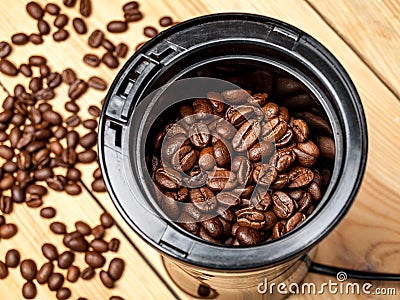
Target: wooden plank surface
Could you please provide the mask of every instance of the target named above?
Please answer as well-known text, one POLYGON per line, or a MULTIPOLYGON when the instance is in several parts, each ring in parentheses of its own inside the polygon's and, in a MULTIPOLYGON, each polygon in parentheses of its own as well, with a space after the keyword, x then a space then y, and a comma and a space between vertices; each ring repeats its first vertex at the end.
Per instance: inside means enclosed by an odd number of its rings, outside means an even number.
POLYGON ((373 71, 377 73, 382 80, 393 90, 397 97, 400 98, 400 88, 399 84, 400 70, 399 58, 400 44, 400 1, 396 0, 373 0, 369 1, 359 0, 354 0, 350 1, 346 0, 331 1, 327 0, 306 0, 327 22, 359 55, 373 71))
MULTIPOLYGON (((370 145, 368 166, 363 186, 351 211, 339 227, 319 246, 318 261, 350 268, 396 272, 400 272, 400 266, 392 261, 400 261, 398 221, 400 216, 399 207, 400 185, 397 160, 399 144, 398 135, 400 127, 400 105, 395 95, 388 90, 364 63, 308 4, 301 0, 279 1, 213 1, 209 0, 197 1, 159 1, 154 0, 142 2, 142 9, 146 16, 144 20, 130 26, 130 30, 123 34, 107 34, 112 41, 128 41, 131 47, 130 54, 137 43, 146 39, 142 33, 143 26, 148 24, 155 25, 161 15, 168 14, 181 21, 201 14, 231 11, 239 11, 263 14, 286 21, 310 33, 328 47, 344 65, 354 81, 360 93, 366 112, 369 129, 370 145)), ((86 79, 93 75, 99 75, 110 81, 118 71, 111 71, 104 66, 94 69, 83 65, 81 59, 86 51, 100 54, 100 50, 92 50, 86 45, 87 36, 77 36, 69 23, 68 27, 72 36, 67 42, 57 44, 48 36, 45 43, 39 46, 29 45, 16 48, 10 59, 17 63, 26 62, 29 54, 44 53, 50 60, 50 64, 59 71, 68 66, 78 70, 81 78, 86 79)), ((124 240, 127 250, 118 254, 131 260, 126 267, 134 269, 136 273, 125 275, 114 292, 128 299, 160 299, 162 294, 165 299, 174 298, 157 277, 143 262, 132 247, 124 240), (145 275, 138 271, 136 260, 146 271, 145 275), (133 289, 136 295, 122 293, 133 289)), ((0 16, 5 20, 0 29, 1 38, 8 39, 11 33, 18 31, 32 32, 36 22, 26 16, 24 6, 28 1, 0 1, 0 16)), ((179 298, 188 299, 171 281, 166 274, 159 255, 132 232, 119 216, 107 194, 94 194, 104 207, 114 215, 122 229, 151 262, 167 283, 173 287, 179 298)), ((90 32, 96 28, 104 29, 107 20, 122 18, 120 7, 123 1, 95 0, 94 5, 94 14, 89 20, 90 32)), ((79 202, 78 207, 89 220, 96 221, 99 213, 93 215, 91 205, 98 205, 85 193, 79 201, 68 196, 66 201, 79 202), (90 210, 81 208, 80 202, 90 205, 90 210)), ((79 101, 81 108, 80 116, 84 119, 87 115, 86 109, 88 105, 98 104, 104 96, 103 92, 91 91, 79 101)), ((27 82, 23 77, 10 78, 0 74, 0 80, 10 91, 17 82, 27 82)), ((97 165, 80 166, 84 176, 83 181, 86 186, 90 186, 92 173, 97 165)), ((6 291, 6 286, 20 287, 21 283, 16 275, 5 281, 5 286, 0 280, 0 291, 6 291)), ((329 278, 313 274, 307 277, 306 282, 324 283, 329 278)), ((103 296, 103 290, 100 284, 86 287, 86 282, 82 282, 82 290, 93 289, 103 296)), ((29 255, 39 256, 37 244, 26 247, 22 244, 29 255)), ((20 289, 7 288, 11 300, 20 295, 20 289)), ((340 295, 324 295, 324 299, 353 299, 340 295)), ((77 9, 63 9, 71 18, 78 15, 77 9)), ((318 296, 296 296, 295 299, 314 299, 318 296)), ((19 217, 18 209, 14 217, 16 221, 25 219, 26 215, 19 217)), ((21 245, 17 238, 9 241, 10 245, 21 245)), ((334 22, 342 16, 331 15, 328 20, 334 22)), ((399 57, 393 56, 394 65, 399 66, 399 57)), ((65 90, 60 89, 60 96, 55 102, 65 96, 65 90)), ((44 228, 40 235, 43 239, 47 234, 44 228)), ((385 69, 385 60, 377 66, 385 69)), ((361 296, 356 299, 371 299, 371 297, 361 296)), ((368 30, 377 30, 371 23, 368 30)), ((36 216, 31 218, 33 222, 38 220, 36 216)), ((350 13, 344 9, 343 16, 350 13)), ((355 48, 364 48, 362 43, 355 48)), ((26 226, 21 225, 21 233, 26 226)), ((70 210, 73 216, 80 217, 70 210)), ((380 14, 385 17, 384 9, 380 14)), ((53 199, 50 195, 45 199, 53 199)))

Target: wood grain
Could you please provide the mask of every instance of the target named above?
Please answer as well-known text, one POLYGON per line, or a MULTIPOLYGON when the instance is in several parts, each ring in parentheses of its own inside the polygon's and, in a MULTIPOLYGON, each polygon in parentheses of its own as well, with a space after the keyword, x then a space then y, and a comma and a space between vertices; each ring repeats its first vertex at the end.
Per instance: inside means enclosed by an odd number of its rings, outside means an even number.
POLYGON ((377 73, 381 80, 385 82, 400 100, 400 66, 398 62, 400 47, 400 2, 396 0, 380 0, 372 1, 354 0, 350 1, 344 0, 335 1, 321 0, 305 0, 318 11, 329 24, 361 57, 372 70, 377 73))
MULTIPOLYGON (((389 91, 369 68, 340 37, 306 2, 298 0, 282 1, 263 0, 240 1, 214 1, 210 0, 168 1, 147 0, 141 3, 145 16, 144 20, 130 26, 128 33, 108 35, 112 41, 127 41, 131 47, 130 54, 137 43, 146 40, 142 33, 142 29, 145 24, 157 25, 158 18, 162 15, 167 14, 180 21, 193 17, 210 13, 237 11, 262 14, 277 18, 292 24, 309 33, 322 42, 343 64, 354 81, 361 96, 367 116, 370 143, 368 164, 362 188, 350 213, 334 232, 320 244, 317 261, 362 270, 374 270, 389 272, 400 272, 400 266, 392 262, 400 261, 398 220, 400 219, 399 205, 400 187, 398 164, 399 133, 400 125, 400 105, 394 94, 389 91)), ((44 54, 49 57, 50 65, 59 71, 69 66, 77 70, 81 78, 86 79, 93 75, 98 75, 110 81, 115 77, 117 70, 110 70, 103 66, 95 69, 85 66, 81 59, 86 52, 101 54, 102 50, 89 48, 86 43, 88 34, 77 37, 69 23, 71 38, 66 42, 57 44, 48 36, 45 43, 39 46, 29 45, 15 48, 10 59, 18 64, 26 61, 30 54, 44 54)), ((160 299, 162 294, 167 299, 174 298, 144 263, 135 250, 124 240, 128 252, 120 252, 120 256, 129 257, 134 263, 139 260, 139 265, 133 274, 129 273, 127 281, 121 281, 115 291, 134 290, 136 295, 120 294, 128 299, 160 299), (146 273, 139 271, 143 268, 146 273)), ((93 193, 99 202, 114 215, 122 229, 181 298, 190 299, 174 285, 162 266, 161 259, 157 252, 144 243, 123 221, 117 212, 107 194, 93 193)), ((18 31, 33 32, 36 23, 27 17, 23 7, 28 1, 0 1, 0 15, 4 21, 0 29, 1 36, 6 38, 18 31)), ((116 1, 96 0, 94 4, 94 13, 89 19, 90 32, 96 28, 104 29, 108 20, 121 18, 121 0, 116 1)), ((99 209, 89 194, 84 193, 85 197, 77 199, 67 197, 71 203, 77 202, 75 207, 95 222, 98 215, 91 212, 99 209), (80 202, 84 203, 82 210, 80 202)), ((87 109, 88 105, 98 105, 106 93, 91 90, 78 102, 81 106, 80 115, 82 119, 88 118, 87 109)), ((89 188, 92 180, 92 172, 97 166, 93 164, 78 166, 83 172, 83 183, 89 188)), ((11 91, 17 82, 27 82, 21 75, 16 78, 11 78, 0 74, 0 81, 11 91)), ((16 275, 6 281, 8 287, 13 286, 10 297, 18 295, 21 283, 16 275)), ((58 107, 62 107, 66 91, 64 87, 57 90, 59 96, 52 102, 58 107)), ((328 277, 310 274, 305 281, 320 283, 328 281, 328 277)), ((352 15, 344 8, 341 15, 330 15, 331 22, 352 15)), ((29 255, 38 256, 36 242, 25 249, 29 255)), ((324 295, 324 299, 354 299, 354 296, 332 295, 324 295)), ((64 10, 71 18, 78 15, 77 8, 64 10)), ((318 295, 292 297, 296 299, 316 299, 318 295)), ((387 60, 378 60, 377 67, 384 69, 387 60)), ((399 66, 399 58, 394 55, 391 59, 394 66, 399 66)), ((381 299, 377 296, 360 296, 356 299, 381 299)), ((44 229, 38 238, 45 239, 48 234, 44 229)), ((384 9, 378 13, 382 18, 386 18, 386 13, 384 9)), ((72 219, 79 216, 72 211, 68 218, 72 219)), ((366 46, 358 44, 354 47, 360 51, 366 46)), ((377 30, 373 24, 369 24, 368 30, 377 30)), ((79 126, 78 131, 83 134, 87 131, 79 126)), ((0 280, 0 291, 6 290, 0 280)), ((399 288, 400 284, 390 285, 399 288)), ((63 200, 59 207, 65 205, 63 200)), ((19 220, 27 219, 25 215, 19 220)), ((82 289, 89 288, 83 284, 82 289)), ((54 199, 50 195, 46 199, 54 199)), ((32 222, 37 221, 36 215, 32 222)), ((14 240, 8 241, 14 245, 14 240)))

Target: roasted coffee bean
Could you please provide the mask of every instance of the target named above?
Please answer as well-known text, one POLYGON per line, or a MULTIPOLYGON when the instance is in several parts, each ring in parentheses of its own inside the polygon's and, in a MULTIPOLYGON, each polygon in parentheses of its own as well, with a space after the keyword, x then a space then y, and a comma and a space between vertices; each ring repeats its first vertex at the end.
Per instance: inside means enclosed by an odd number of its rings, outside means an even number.
POLYGON ((72 23, 75 30, 78 34, 86 34, 87 32, 87 26, 84 20, 78 17, 76 18, 74 18, 72 23))
POLYGON ((64 245, 74 251, 80 252, 84 252, 87 251, 88 247, 88 243, 84 238, 79 232, 73 232, 65 235, 63 241, 64 245))
POLYGON ((158 34, 158 33, 157 29, 151 26, 145 26, 143 30, 143 34, 147 37, 152 38, 156 35, 158 34))
POLYGON ((0 210, 5 214, 10 214, 12 212, 13 208, 13 200, 8 196, 4 196, 3 194, 0 198, 0 210))
POLYGON ((77 153, 77 160, 82 163, 89 163, 94 162, 97 158, 97 154, 94 150, 90 149, 77 153))
POLYGON ((33 280, 36 276, 37 268, 36 264, 33 260, 29 259, 28 259, 21 261, 20 268, 21 276, 25 279, 29 281, 29 280, 33 280))
POLYGON ((76 231, 83 235, 89 235, 91 233, 91 229, 89 225, 86 223, 82 221, 79 221, 75 223, 76 231))
POLYGON ((3 171, 9 173, 14 173, 18 168, 17 164, 12 161, 7 161, 3 166, 3 171))
POLYGON ((32 184, 27 187, 26 192, 30 194, 34 194, 42 196, 46 194, 48 192, 46 188, 40 185, 36 184, 32 184))
POLYGON ((201 220, 200 223, 202 227, 211 238, 218 239, 222 236, 223 232, 223 226, 219 218, 215 217, 213 217, 210 215, 203 215, 201 220))
POLYGON ((110 274, 103 270, 100 273, 100 278, 104 286, 108 288, 113 288, 114 286, 114 281, 110 274))
POLYGON ((7 59, 3 59, 1 60, 0 61, 0 72, 6 75, 11 76, 15 76, 18 74, 18 70, 14 64, 8 60, 7 59))
POLYGON ((115 281, 119 280, 122 276, 125 266, 125 264, 123 260, 119 258, 113 258, 110 263, 108 271, 108 273, 113 280, 115 281))
POLYGON ((168 16, 165 16, 161 18, 160 17, 159 22, 160 26, 165 27, 167 27, 173 24, 173 22, 172 18, 168 16))
POLYGON ((297 146, 293 149, 296 154, 299 165, 303 167, 309 167, 315 164, 318 157, 319 157, 320 153, 320 152, 317 146, 311 141, 306 141, 308 142, 301 143, 297 143, 297 146))
POLYGON ((290 181, 287 187, 290 188, 300 188, 306 186, 311 183, 314 177, 314 174, 310 169, 298 166, 294 166, 296 167, 291 168, 288 173, 289 179, 290 181))
POLYGON ((196 123, 191 126, 189 130, 190 140, 193 145, 198 148, 202 148, 206 147, 209 142, 210 142, 211 138, 209 130, 206 124, 202 123, 196 123))
POLYGON ((79 10, 82 16, 87 17, 89 17, 91 15, 92 9, 91 0, 80 0, 80 5, 79 10))
POLYGON ((101 112, 101 111, 98 107, 91 105, 93 106, 89 106, 88 110, 89 114, 93 116, 94 117, 99 117, 101 112))
POLYGON ((114 224, 114 220, 112 216, 109 213, 105 212, 101 214, 100 219, 101 223, 104 228, 109 228, 113 226, 114 224))
POLYGON ((100 253, 92 251, 90 251, 85 254, 85 261, 90 267, 94 268, 98 268, 102 267, 105 263, 105 259, 100 253))
POLYGON ((263 213, 256 210, 250 209, 245 208, 236 212, 237 218, 237 222, 239 226, 243 226, 250 227, 257 230, 262 229, 265 225, 265 217, 263 213))
POLYGON ((14 154, 13 150, 9 147, 5 145, 0 145, 0 157, 5 158, 3 159, 10 160, 14 155, 14 154))
POLYGON ((222 93, 222 94, 226 101, 232 104, 240 104, 246 102, 247 98, 250 96, 248 92, 248 91, 240 89, 236 90, 227 90, 222 93))
POLYGON ((5 263, 8 268, 14 268, 18 266, 20 261, 20 254, 17 249, 12 249, 8 251, 7 252, 5 256, 5 263))
MULTIPOLYGON (((194 100, 192 106, 193 104, 193 111, 197 119, 201 119, 202 120, 208 118, 211 113, 212 115, 212 107, 210 101, 207 99, 203 99, 199 98, 199 99, 194 100)), ((199 124, 203 124, 201 123, 196 123, 199 124)))
POLYGON ((166 168, 168 169, 166 169, 161 168, 156 171, 155 176, 155 180, 159 186, 165 189, 170 191, 177 190, 179 189, 181 181, 182 181, 182 177, 180 173, 172 169, 166 168))
POLYGON ((66 251, 59 255, 58 260, 58 267, 62 269, 66 269, 70 267, 73 262, 75 258, 75 256, 73 253, 69 251, 66 251))
POLYGON ((112 238, 108 245, 108 249, 113 252, 117 252, 119 248, 120 242, 117 238, 113 238, 113 240, 112 238))
POLYGON ((224 167, 230 163, 230 153, 227 147, 223 141, 219 140, 213 144, 213 155, 215 159, 216 163, 218 167, 224 167))
POLYGON ((235 151, 241 152, 247 149, 248 149, 256 143, 261 132, 261 126, 259 122, 255 120, 249 120, 244 123, 239 129, 235 135, 232 140, 232 145, 235 151))
POLYGON ((304 221, 306 217, 303 213, 299 212, 297 212, 289 219, 288 220, 285 226, 286 233, 292 230, 296 227, 302 222, 304 221))
POLYGON ((69 36, 69 32, 62 28, 60 29, 53 34, 53 39, 57 42, 65 41, 69 36))
POLYGON ((100 30, 96 30, 92 32, 88 39, 88 43, 90 47, 94 48, 98 48, 102 44, 104 37, 104 33, 100 30))
POLYGON ((218 192, 224 189, 229 190, 233 188, 236 184, 236 175, 228 170, 221 168, 217 168, 210 179, 209 180, 206 184, 209 189, 213 191, 218 191, 218 192))
POLYGON ((67 232, 65 224, 60 222, 54 222, 50 224, 50 229, 53 233, 58 234, 65 234, 67 232))
POLYGON ((325 136, 320 136, 318 137, 317 138, 317 142, 319 150, 320 150, 321 156, 330 160, 334 160, 335 156, 335 146, 334 141, 332 138, 325 136))
POLYGON ((51 291, 56 291, 59 289, 60 289, 64 282, 64 278, 62 274, 58 273, 54 273, 52 274, 51 274, 48 280, 48 287, 50 290, 51 291))
POLYGON ((95 132, 89 132, 89 133, 81 137, 79 142, 82 147, 86 149, 92 148, 97 142, 97 133, 95 132))
POLYGON ((32 92, 36 93, 35 92, 39 91, 43 87, 41 78, 35 77, 33 78, 32 78, 29 84, 29 88, 32 92))
POLYGON ((0 58, 3 59, 5 58, 11 53, 12 49, 9 43, 8 43, 4 41, 0 42, 0 58))
POLYGON ((78 105, 79 104, 77 104, 73 101, 69 101, 65 103, 65 109, 70 112, 75 113, 77 113, 80 109, 78 105))
POLYGON ((106 187, 103 179, 101 178, 94 180, 91 185, 93 191, 98 192, 104 192, 106 191, 106 187))
POLYGON ((275 238, 275 239, 280 237, 286 233, 285 226, 282 222, 277 222, 274 226, 272 230, 273 238, 275 238))
POLYGON ((161 207, 168 217, 172 219, 176 219, 179 216, 180 210, 176 200, 173 198, 162 194, 158 196, 159 202, 161 207))
POLYGON ((108 52, 102 56, 102 57, 101 61, 110 68, 113 69, 118 67, 119 65, 119 63, 117 59, 112 53, 108 52))
POLYGON ((75 266, 70 266, 68 269, 66 279, 70 282, 76 282, 80 276, 80 271, 79 267, 75 266))
POLYGON ((115 49, 115 52, 117 56, 121 58, 125 58, 127 54, 128 50, 128 46, 124 43, 122 42, 120 43, 119 43, 115 49))
POLYGON ((73 115, 69 117, 65 120, 66 125, 70 127, 78 127, 76 126, 80 125, 81 121, 79 117, 80 116, 74 115, 73 115))
POLYGON ((269 230, 274 227, 278 220, 276 215, 271 211, 266 211, 268 212, 264 212, 265 222, 264 230, 269 230))
POLYGON ((99 252, 106 252, 110 249, 108 249, 109 245, 106 241, 99 239, 95 239, 90 242, 90 246, 94 251, 99 252))
POLYGON ((52 244, 47 243, 42 246, 42 252, 45 257, 51 261, 58 259, 58 252, 56 247, 52 244))
POLYGON ((29 39, 29 37, 24 33, 17 33, 13 35, 12 35, 11 39, 13 44, 18 45, 24 45, 28 43, 29 39))
POLYGON ((42 116, 44 120, 48 122, 53 125, 60 125, 62 121, 62 118, 60 114, 54 111, 50 110, 46 111, 45 111, 42 116))
POLYGON ((107 24, 107 30, 112 33, 118 33, 125 32, 128 28, 127 23, 124 21, 112 21, 107 24))
POLYGON ((89 267, 85 269, 81 272, 81 278, 85 280, 88 280, 94 277, 95 273, 95 270, 91 267, 89 267))
MULTIPOLYGON (((39 69, 41 77, 44 78, 48 77, 50 73, 50 68, 46 65, 41 65, 39 69)), ((41 105, 40 103, 39 107, 41 105)), ((44 104, 46 104, 45 102, 44 104)))
POLYGON ((64 27, 68 24, 69 19, 67 15, 63 14, 58 14, 54 21, 54 26, 60 29, 64 27))
POLYGON ((296 156, 295 152, 291 149, 279 149, 270 160, 270 163, 275 166, 276 170, 279 172, 285 171, 289 167, 295 162, 296 158, 296 156))
POLYGON ((181 169, 184 173, 185 172, 189 170, 193 167, 196 162, 197 158, 197 155, 195 150, 193 150, 191 146, 183 146, 172 156, 171 163, 174 169, 177 170, 181 169))
POLYGON ((75 6, 76 2, 76 0, 63 0, 63 4, 68 7, 72 7, 75 6))
POLYGON ((225 207, 235 207, 241 204, 241 200, 239 196, 233 193, 226 192, 222 192, 222 193, 217 194, 216 198, 219 204, 225 207))
POLYGON ((7 264, 4 264, 1 260, 0 262, 0 279, 3 279, 7 277, 8 275, 8 269, 6 265, 7 264))
POLYGON ((264 164, 260 165, 259 165, 254 169, 253 174, 253 180, 258 184, 265 187, 269 186, 276 178, 277 177, 277 173, 276 169, 272 166, 264 164))
POLYGON ((102 78, 95 76, 91 76, 93 77, 90 77, 87 83, 89 87, 93 88, 97 90, 106 90, 107 88, 107 84, 102 78))
POLYGON ((207 147, 203 149, 202 150, 199 155, 198 163, 200 167, 201 168, 205 170, 212 170, 216 164, 215 159, 213 153, 213 147, 207 147))
POLYGON ((34 44, 37 45, 41 44, 43 43, 43 39, 41 35, 39 34, 37 34, 33 33, 29 35, 29 41, 34 44))
POLYGON ((36 275, 36 279, 39 284, 43 284, 47 283, 49 278, 53 272, 54 268, 54 266, 52 262, 48 262, 44 264, 43 264, 41 268, 39 270, 36 275))
POLYGON ((62 79, 62 81, 65 83, 69 85, 76 81, 77 77, 75 71, 69 68, 68 68, 64 70, 63 71, 61 75, 62 79))
POLYGON ((49 24, 44 20, 39 20, 37 24, 38 32, 39 30, 40 35, 45 35, 49 34, 51 30, 49 24))
POLYGON ((42 18, 44 14, 44 12, 41 6, 37 3, 32 1, 33 2, 29 2, 26 6, 26 10, 31 17, 38 20, 42 18))
POLYGON ((22 294, 25 299, 33 299, 36 297, 37 293, 36 285, 31 281, 28 281, 24 283, 22 290, 22 294))
POLYGON ((139 7, 139 3, 136 1, 131 1, 129 2, 125 4, 124 4, 122 8, 124 12, 128 12, 133 10, 137 10, 139 7))
POLYGON ((104 39, 102 43, 103 48, 104 48, 109 52, 113 52, 115 51, 115 47, 113 43, 109 40, 108 39, 104 39))
POLYGON ((19 69, 22 74, 27 77, 31 77, 33 75, 32 68, 27 64, 21 64, 19 69))
POLYGON ((70 86, 68 92, 68 96, 69 96, 71 100, 75 100, 82 96, 86 91, 88 87, 86 82, 80 79, 76 79, 70 86))
POLYGON ((53 89, 59 86, 62 82, 62 78, 60 74, 56 72, 49 74, 49 76, 47 78, 47 84, 49 88, 53 89))
POLYGON ((50 100, 54 98, 55 96, 54 90, 53 90, 49 88, 44 88, 35 93, 35 96, 37 100, 50 100))
POLYGON ((209 189, 206 187, 202 187, 198 189, 194 189, 190 190, 190 200, 197 209, 203 212, 209 212, 213 211, 216 207, 217 203, 217 199, 214 196, 213 192, 209 189))
POLYGON ((44 207, 46 208, 42 208, 40 212, 41 217, 49 219, 54 218, 56 214, 56 210, 52 207, 44 207))
POLYGON ((0 228, 4 223, 5 225, 6 220, 5 222, 5 217, 2 215, 0 215, 0 228))
POLYGON ((252 162, 260 162, 262 159, 270 157, 274 152, 275 151, 275 147, 273 143, 266 141, 261 141, 249 149, 249 157, 252 162))
POLYGON ((92 119, 88 119, 88 120, 83 121, 83 123, 82 123, 85 128, 94 130, 95 129, 97 128, 98 124, 96 120, 92 119))
POLYGON ((260 236, 258 232, 252 228, 248 227, 242 227, 240 226, 236 231, 236 237, 240 245, 253 245, 257 244, 260 240, 260 236))
POLYGON ((18 229, 16 225, 11 223, 7 223, 9 224, 4 224, 0 226, 0 238, 5 239, 9 239, 11 238, 17 233, 18 229))
POLYGON ((66 287, 61 287, 63 288, 58 289, 56 293, 56 298, 59 300, 65 300, 69 298, 70 298, 71 294, 71 293, 70 289, 66 287))
POLYGON ((47 3, 45 7, 45 11, 51 15, 58 15, 60 11, 60 7, 56 4, 52 3, 47 3))
POLYGON ((272 209, 275 214, 280 218, 282 218, 286 219, 293 215, 294 212, 296 208, 295 205, 294 201, 289 197, 289 195, 283 192, 279 191, 278 191, 274 193, 272 197, 273 201, 273 205, 272 209))

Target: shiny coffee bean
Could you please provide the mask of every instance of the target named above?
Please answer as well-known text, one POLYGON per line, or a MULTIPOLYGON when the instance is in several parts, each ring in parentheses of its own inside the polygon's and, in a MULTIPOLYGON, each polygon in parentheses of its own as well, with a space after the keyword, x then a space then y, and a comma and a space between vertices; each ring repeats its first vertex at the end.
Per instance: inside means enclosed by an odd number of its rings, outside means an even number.
POLYGON ((296 208, 294 201, 289 197, 289 195, 283 192, 279 191, 276 191, 272 196, 273 203, 272 210, 275 213, 277 217, 285 219, 289 218, 294 212, 296 208))
POLYGON ((257 231, 250 227, 245 227, 239 226, 236 231, 236 237, 240 245, 244 245, 246 246, 253 245, 257 244, 260 240, 260 236, 258 232, 257 231))

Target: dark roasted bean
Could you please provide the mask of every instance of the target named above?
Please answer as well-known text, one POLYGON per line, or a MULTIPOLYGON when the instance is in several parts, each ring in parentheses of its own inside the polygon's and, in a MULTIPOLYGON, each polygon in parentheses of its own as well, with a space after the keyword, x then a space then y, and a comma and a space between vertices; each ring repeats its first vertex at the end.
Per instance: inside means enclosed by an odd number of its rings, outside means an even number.
POLYGON ((24 33, 17 33, 13 35, 12 35, 11 39, 14 44, 17 45, 24 45, 28 43, 29 39, 29 37, 24 33))
POLYGON ((8 43, 4 41, 0 42, 0 58, 3 59, 5 58, 11 53, 12 49, 9 43, 8 43))
POLYGON ((53 272, 54 268, 54 266, 52 262, 48 262, 44 263, 37 273, 36 278, 39 284, 43 284, 47 283, 49 278, 53 272))
POLYGON ((107 30, 112 33, 118 33, 125 32, 128 28, 127 23, 124 21, 112 21, 107 24, 107 30))
POLYGON ((83 57, 83 61, 88 65, 93 67, 97 67, 100 63, 101 61, 99 57, 97 55, 93 54, 87 54, 83 57))
POLYGON ((80 271, 79 267, 75 266, 70 266, 68 269, 66 279, 70 282, 76 282, 78 279, 80 275, 80 271))
POLYGON ((94 277, 95 273, 95 270, 91 267, 89 267, 85 269, 81 272, 81 278, 85 280, 88 280, 94 277))
POLYGON ((115 50, 116 55, 121 58, 125 58, 127 54, 128 50, 128 46, 124 43, 122 42, 118 44, 115 50))
POLYGON ((73 253, 69 251, 66 251, 59 255, 58 260, 58 267, 62 269, 66 269, 70 267, 73 262, 75 258, 75 256, 73 253))
POLYGON ((160 26, 165 27, 167 27, 173 24, 173 22, 172 18, 168 16, 165 16, 161 18, 160 17, 159 22, 160 26))
POLYGON ((106 90, 107 88, 107 84, 102 78, 95 76, 91 76, 93 77, 90 77, 87 83, 89 87, 99 90, 106 90))
POLYGON ((22 290, 22 294, 25 299, 33 299, 36 297, 37 293, 36 285, 31 281, 28 281, 24 283, 22 290))
POLYGON ((43 43, 43 39, 41 35, 39 34, 37 34, 33 33, 29 35, 29 41, 34 44, 37 45, 41 44, 43 43))
POLYGON ((5 258, 5 263, 8 268, 15 268, 19 265, 20 259, 20 254, 17 249, 12 249, 8 251, 7 252, 5 258))
POLYGON ((79 10, 82 16, 87 17, 89 17, 91 15, 92 9, 91 0, 80 0, 80 5, 79 10))
POLYGON ((44 20, 39 20, 37 24, 38 30, 40 34, 41 35, 45 35, 49 34, 51 30, 49 24, 44 20))
POLYGON ((94 48, 98 48, 102 43, 104 38, 104 33, 100 30, 96 30, 92 32, 88 39, 88 43, 90 47, 94 48))
POLYGON ((50 224, 50 229, 53 233, 58 234, 65 234, 67 232, 66 229, 66 225, 64 223, 58 222, 54 222, 50 224))
POLYGON ((85 261, 90 267, 94 268, 98 268, 102 267, 105 263, 105 259, 100 253, 92 251, 90 251, 85 254, 85 261))
POLYGON ((145 26, 143 30, 143 34, 147 37, 152 38, 156 35, 158 34, 158 33, 157 29, 151 26, 145 26))
POLYGON ((100 273, 100 278, 104 286, 108 288, 113 288, 114 286, 114 281, 112 277, 111 277, 109 273, 103 270, 101 270, 100 273))
POLYGON ((118 239, 114 238, 112 239, 111 240, 108 245, 108 249, 113 252, 117 252, 119 248, 120 242, 118 239))
POLYGON ((11 76, 15 76, 18 74, 18 70, 14 64, 8 60, 7 59, 3 59, 1 60, 0 61, 0 72, 6 75, 11 76))
POLYGON ((58 273, 52 273, 48 279, 48 287, 50 290, 51 291, 56 291, 61 288, 61 287, 64 282, 64 278, 62 274, 58 273))
POLYGON ((21 276, 25 279, 28 280, 32 280, 36 277, 37 269, 36 263, 32 260, 30 259, 26 259, 21 262, 20 267, 21 276))
POLYGON ((118 67, 119 65, 119 63, 117 59, 112 53, 108 52, 102 56, 102 62, 110 68, 113 69, 118 67))
POLYGON ((69 19, 67 15, 63 14, 58 14, 54 21, 54 26, 60 29, 64 27, 68 24, 69 19))
POLYGON ((45 7, 45 11, 51 15, 58 15, 60 11, 60 7, 56 4, 52 3, 47 3, 45 7))
POLYGON ((63 288, 58 289, 56 293, 56 298, 59 300, 65 300, 69 298, 70 298, 71 294, 71 293, 70 289, 66 287, 61 287, 63 288))
POLYGON ((65 41, 69 36, 68 30, 67 32, 66 30, 61 28, 62 29, 60 29, 53 34, 53 39, 57 42, 65 41))
POLYGON ((82 96, 86 91, 88 86, 86 82, 80 79, 78 79, 74 81, 69 88, 68 92, 68 96, 69 96, 71 100, 75 100, 82 96))
POLYGON ((1 226, 0 227, 0 238, 5 239, 9 239, 13 237, 17 232, 18 230, 16 225, 11 223, 7 223, 9 224, 4 224, 1 226))

